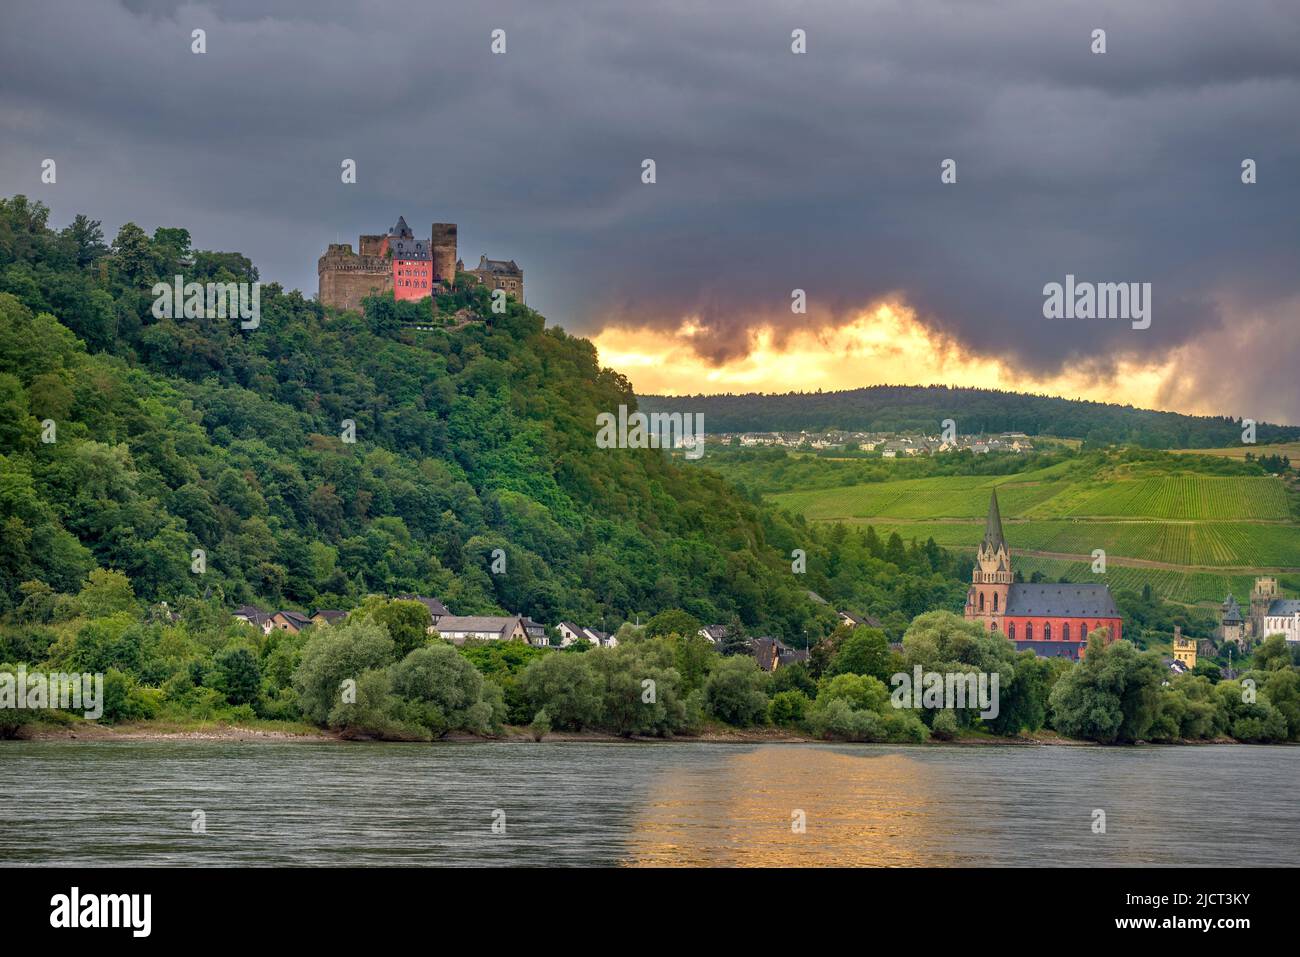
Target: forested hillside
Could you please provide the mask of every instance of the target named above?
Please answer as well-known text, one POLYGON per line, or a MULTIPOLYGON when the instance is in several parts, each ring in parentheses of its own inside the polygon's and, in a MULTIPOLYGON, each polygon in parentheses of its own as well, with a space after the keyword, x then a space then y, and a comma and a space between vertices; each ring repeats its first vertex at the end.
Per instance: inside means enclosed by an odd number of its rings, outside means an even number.
POLYGON ((506 315, 491 315, 483 292, 464 288, 455 295, 487 321, 451 331, 406 330, 392 298, 372 300, 366 314, 336 314, 271 282, 262 286, 260 326, 243 331, 235 319, 154 319, 150 286, 179 273, 194 281, 256 281, 256 267, 241 254, 192 251, 187 230, 160 228, 150 235, 128 222, 108 247, 96 222, 81 216, 59 232, 47 227, 47 209, 17 196, 0 203, 0 608, 20 620, 49 620, 60 595, 75 596, 95 567, 125 572, 138 599, 229 606, 245 601, 302 608, 351 607, 369 592, 437 594, 460 615, 506 609, 552 623, 564 617, 605 626, 679 606, 705 621, 731 621, 798 641, 830 632, 834 614, 806 597, 810 588, 843 606, 904 621, 930 607, 951 607, 962 591, 953 557, 940 549, 886 543, 785 519, 705 469, 679 467, 660 450, 598 450, 593 439, 596 413, 636 402, 626 378, 598 365, 595 350, 512 300, 506 315), (791 574, 790 551, 807 551, 808 575, 791 574), (504 574, 489 572, 497 547, 507 555, 504 574), (356 443, 343 441, 345 419, 355 421, 356 443), (205 570, 194 571, 194 550, 204 551, 205 570))
MULTIPOLYGON (((690 396, 681 397, 641 396, 643 410, 703 412, 709 432, 830 430, 939 433, 943 419, 955 419, 962 434, 1015 432, 1081 439, 1092 445, 1120 444, 1162 449, 1207 448, 1241 443, 1243 426, 1232 418, 1192 416, 1103 403, 971 388, 882 386, 835 392, 690 396)), ((1300 439, 1300 426, 1282 426, 1259 423, 1256 438, 1260 444, 1300 439)))

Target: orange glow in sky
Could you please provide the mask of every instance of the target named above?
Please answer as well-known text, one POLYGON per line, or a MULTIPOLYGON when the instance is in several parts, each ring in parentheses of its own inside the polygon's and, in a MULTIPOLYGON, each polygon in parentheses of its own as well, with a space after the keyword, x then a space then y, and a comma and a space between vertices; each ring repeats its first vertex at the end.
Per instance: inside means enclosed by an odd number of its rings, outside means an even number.
MULTIPOLYGON (((703 331, 695 318, 686 318, 672 334, 625 325, 607 327, 593 338, 602 362, 629 377, 638 394, 691 394, 846 390, 880 384, 942 385, 991 388, 1131 404, 1147 408, 1169 408, 1166 387, 1176 373, 1179 357, 1174 351, 1164 363, 1138 363, 1121 360, 1104 374, 1073 361, 1069 373, 1036 378, 993 357, 978 355, 920 323, 911 309, 899 303, 880 303, 861 312, 851 322, 837 327, 786 330, 781 341, 771 325, 753 327, 747 353, 716 365, 694 352, 690 341, 703 331), (1117 394, 1116 383, 1123 382, 1122 392, 1117 394)), ((1203 412, 1181 401, 1176 411, 1203 412)))

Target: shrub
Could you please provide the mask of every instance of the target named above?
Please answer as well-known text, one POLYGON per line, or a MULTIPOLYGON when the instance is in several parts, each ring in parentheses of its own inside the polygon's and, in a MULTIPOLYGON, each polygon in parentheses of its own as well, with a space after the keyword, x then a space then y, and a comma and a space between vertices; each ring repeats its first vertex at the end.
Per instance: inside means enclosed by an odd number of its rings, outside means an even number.
POLYGON ((768 718, 771 723, 780 726, 793 726, 799 724, 805 720, 811 701, 803 691, 797 690, 784 690, 774 695, 769 706, 768 718))
POLYGON ((764 690, 767 678, 752 658, 734 656, 720 661, 706 680, 704 688, 709 713, 716 719, 735 726, 746 726, 763 723, 766 719, 768 699, 764 690))
POLYGON ((308 719, 322 725, 328 723, 336 706, 341 703, 340 690, 345 680, 358 681, 363 672, 385 666, 393 660, 394 644, 384 627, 371 620, 348 621, 340 627, 325 629, 310 639, 302 649, 301 660, 293 675, 293 683, 299 697, 299 707, 308 719))

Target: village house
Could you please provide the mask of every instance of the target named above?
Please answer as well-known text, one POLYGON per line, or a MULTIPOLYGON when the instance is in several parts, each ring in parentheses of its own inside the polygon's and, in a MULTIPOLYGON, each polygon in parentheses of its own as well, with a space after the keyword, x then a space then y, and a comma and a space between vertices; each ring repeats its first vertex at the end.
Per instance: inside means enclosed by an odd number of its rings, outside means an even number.
POLYGON ((878 619, 872 616, 862 616, 845 611, 839 611, 838 616, 841 623, 847 624, 853 627, 860 627, 883 628, 883 623, 878 619))
POLYGON ((521 621, 528 639, 529 643, 535 646, 544 646, 549 643, 544 624, 536 622, 527 616, 522 616, 521 621))
POLYGON ((462 616, 442 615, 436 630, 439 635, 457 645, 461 645, 467 640, 515 640, 528 642, 528 635, 519 616, 462 616))
POLYGON ((304 614, 294 611, 282 610, 274 613, 270 619, 271 628, 282 630, 295 634, 312 624, 312 620, 304 614))
POLYGON ((315 624, 335 624, 344 620, 347 616, 347 612, 341 610, 329 609, 318 609, 311 617, 311 621, 315 624))
POLYGON ((250 605, 241 605, 233 612, 232 617, 236 620, 242 621, 259 629, 265 634, 270 632, 271 624, 271 615, 256 606, 250 605))
POLYGON ((556 626, 561 636, 561 647, 568 647, 577 641, 584 640, 600 647, 614 647, 619 643, 613 635, 567 621, 562 621, 556 626))
POLYGON ((807 662, 810 653, 805 649, 793 649, 785 645, 781 640, 774 637, 766 636, 752 639, 753 656, 760 668, 766 672, 773 672, 779 667, 798 662, 807 662))
POLYGON ((730 637, 732 630, 729 625, 719 624, 705 626, 700 629, 698 634, 712 643, 716 645, 721 645, 726 639, 730 637))

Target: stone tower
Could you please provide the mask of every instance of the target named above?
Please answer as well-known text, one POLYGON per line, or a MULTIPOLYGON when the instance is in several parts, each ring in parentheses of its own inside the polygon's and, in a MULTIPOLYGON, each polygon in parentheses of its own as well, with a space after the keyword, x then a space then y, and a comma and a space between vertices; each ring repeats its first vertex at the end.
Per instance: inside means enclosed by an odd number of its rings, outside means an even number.
POLYGON ((1258 577, 1250 596, 1250 634, 1253 639, 1260 640, 1264 637, 1264 620, 1271 603, 1280 597, 1277 580, 1275 577, 1258 577))
POLYGON ((965 618, 992 621, 1000 626, 1013 578, 1009 549, 1004 539, 996 491, 992 491, 984 536, 979 547, 965 610, 965 618))
POLYGON ((434 278, 442 281, 449 285, 454 281, 457 259, 457 225, 453 223, 433 223, 431 229, 431 247, 434 278))
POLYGON ((1222 641, 1230 641, 1244 648, 1246 644, 1245 622, 1241 614, 1240 608, 1234 596, 1229 593, 1220 609, 1219 616, 1219 627, 1217 637, 1222 641))

